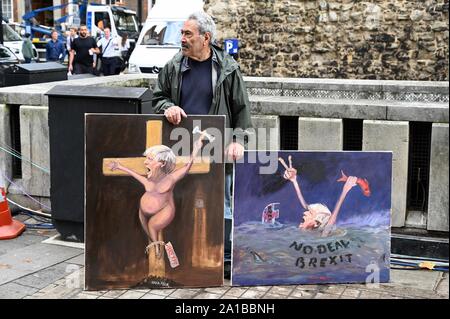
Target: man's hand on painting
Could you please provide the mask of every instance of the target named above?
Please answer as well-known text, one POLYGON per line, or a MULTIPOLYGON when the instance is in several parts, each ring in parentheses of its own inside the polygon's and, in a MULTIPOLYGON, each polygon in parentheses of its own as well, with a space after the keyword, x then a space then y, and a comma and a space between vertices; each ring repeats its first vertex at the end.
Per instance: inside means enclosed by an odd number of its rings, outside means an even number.
POLYGON ((236 142, 232 142, 234 143, 230 143, 227 148, 226 154, 229 161, 235 161, 241 159, 244 154, 244 146, 236 142))
POLYGON ((171 124, 176 125, 180 124, 182 118, 187 118, 187 116, 184 110, 178 106, 172 106, 165 110, 164 114, 166 118, 171 124))

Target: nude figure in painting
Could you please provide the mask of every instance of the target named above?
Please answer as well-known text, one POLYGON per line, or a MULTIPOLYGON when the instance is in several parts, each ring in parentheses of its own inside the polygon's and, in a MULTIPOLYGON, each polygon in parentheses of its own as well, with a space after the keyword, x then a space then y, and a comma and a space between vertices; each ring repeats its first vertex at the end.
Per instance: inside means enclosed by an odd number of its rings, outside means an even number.
POLYGON ((169 147, 162 145, 158 145, 148 148, 144 153, 145 159, 144 164, 147 170, 147 176, 143 176, 115 161, 108 162, 108 165, 111 170, 120 170, 130 175, 140 182, 145 187, 145 192, 140 199, 139 214, 139 218, 142 226, 149 240, 149 244, 146 249, 147 254, 151 246, 155 246, 156 255, 159 259, 161 255, 159 244, 164 245, 164 242, 158 242, 159 233, 171 223, 175 216, 176 209, 174 204, 173 191, 176 183, 184 177, 190 169, 196 156, 202 145, 202 141, 206 133, 202 132, 199 138, 194 144, 192 153, 190 159, 186 164, 175 170, 176 162, 176 157, 169 147))
POLYGON ((288 156, 289 167, 282 158, 278 159, 285 169, 284 178, 292 182, 301 205, 305 210, 302 218, 303 220, 298 227, 303 230, 320 230, 323 236, 328 236, 334 226, 341 207, 348 193, 357 183, 357 177, 352 176, 346 177, 346 179, 341 193, 332 213, 324 204, 317 203, 315 204, 307 204, 302 194, 297 178, 297 170, 292 167, 292 156, 288 156))

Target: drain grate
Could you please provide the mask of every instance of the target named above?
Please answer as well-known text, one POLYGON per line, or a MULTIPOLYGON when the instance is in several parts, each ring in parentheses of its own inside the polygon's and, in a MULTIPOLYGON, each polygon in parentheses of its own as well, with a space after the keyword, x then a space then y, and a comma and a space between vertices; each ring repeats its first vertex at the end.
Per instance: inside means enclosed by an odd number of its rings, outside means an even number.
POLYGON ((432 124, 425 122, 410 122, 409 129, 409 154, 408 177, 408 182, 407 205, 409 211, 418 211, 425 212, 427 208, 429 181, 430 153, 431 145, 431 134, 432 124))
MULTIPOLYGON (((17 153, 21 153, 20 125, 20 105, 10 105, 10 119, 11 141, 11 146, 17 153)), ((12 161, 12 170, 13 178, 22 178, 22 159, 13 156, 12 161)))
POLYGON ((280 116, 280 131, 281 137, 280 141, 281 145, 281 150, 298 150, 298 117, 284 116, 280 116))
POLYGON ((362 151, 363 127, 363 119, 343 119, 343 151, 362 151))

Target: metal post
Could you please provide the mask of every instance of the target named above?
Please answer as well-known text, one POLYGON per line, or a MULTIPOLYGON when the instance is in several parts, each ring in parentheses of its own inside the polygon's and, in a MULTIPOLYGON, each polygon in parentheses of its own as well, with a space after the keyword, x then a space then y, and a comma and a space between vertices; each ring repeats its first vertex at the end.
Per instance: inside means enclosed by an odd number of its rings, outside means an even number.
POLYGON ((26 0, 25 3, 25 12, 29 12, 33 10, 31 2, 31 0, 26 0))
POLYGON ((4 43, 3 32, 3 5, 2 0, 0 0, 0 16, 2 20, 2 25, 0 29, 0 44, 3 44, 4 43))
POLYGON ((138 22, 140 27, 142 24, 142 13, 143 9, 142 4, 142 0, 138 0, 137 3, 137 13, 139 22, 138 22))

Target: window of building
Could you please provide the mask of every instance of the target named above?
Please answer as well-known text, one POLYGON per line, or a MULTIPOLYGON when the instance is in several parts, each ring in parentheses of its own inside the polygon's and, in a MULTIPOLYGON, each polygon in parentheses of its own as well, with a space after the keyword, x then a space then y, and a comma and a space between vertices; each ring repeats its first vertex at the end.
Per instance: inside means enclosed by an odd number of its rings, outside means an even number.
POLYGON ((13 6, 12 1, 14 0, 3 0, 2 3, 3 17, 7 18, 10 20, 14 19, 13 18, 13 6))

